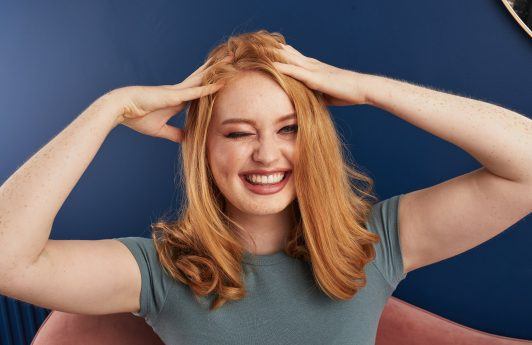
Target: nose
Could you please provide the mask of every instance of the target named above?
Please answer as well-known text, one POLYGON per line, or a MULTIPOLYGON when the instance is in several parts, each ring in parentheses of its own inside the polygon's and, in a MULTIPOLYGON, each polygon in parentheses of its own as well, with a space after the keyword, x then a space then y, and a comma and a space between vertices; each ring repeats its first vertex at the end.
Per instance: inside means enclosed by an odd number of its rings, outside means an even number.
POLYGON ((253 160, 261 163, 265 166, 269 166, 274 165, 278 161, 281 156, 281 148, 279 143, 273 138, 266 136, 259 139, 253 152, 253 160))

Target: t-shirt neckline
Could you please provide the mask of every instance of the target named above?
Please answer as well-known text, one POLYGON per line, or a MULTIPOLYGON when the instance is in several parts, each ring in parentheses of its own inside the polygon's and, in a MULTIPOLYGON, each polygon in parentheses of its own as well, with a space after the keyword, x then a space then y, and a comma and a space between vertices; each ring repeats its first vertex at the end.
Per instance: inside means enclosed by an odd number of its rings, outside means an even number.
POLYGON ((253 254, 245 250, 242 261, 248 264, 258 266, 271 265, 275 264, 280 263, 290 258, 287 254, 285 254, 283 250, 270 254, 260 255, 253 254))

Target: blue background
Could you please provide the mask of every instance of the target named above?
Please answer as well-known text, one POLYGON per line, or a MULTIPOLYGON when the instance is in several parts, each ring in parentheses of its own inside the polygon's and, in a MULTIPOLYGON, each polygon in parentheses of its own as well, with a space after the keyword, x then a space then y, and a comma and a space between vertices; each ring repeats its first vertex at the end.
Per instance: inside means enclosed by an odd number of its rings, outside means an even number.
MULTIPOLYGON (((4 182, 17 168, 57 134, 98 97, 111 89, 132 84, 154 85, 179 83, 201 64, 209 50, 232 34, 263 29, 282 32, 289 43, 304 54, 338 67, 387 76, 494 103, 529 116, 532 112, 531 86, 532 76, 532 40, 517 24, 499 0, 443 1, 339 1, 317 2, 203 0, 187 2, 152 1, 34 2, 0 2, 0 181, 4 182)), ((496 237, 458 256, 412 271, 394 292, 394 296, 468 327, 504 336, 532 339, 532 228, 529 216, 496 237)), ((175 208, 180 191, 176 190, 175 178, 179 145, 166 140, 145 136, 120 125, 112 131, 57 215, 51 235, 53 239, 98 239, 125 236, 149 236, 149 224, 169 208, 175 208)), ((368 171, 375 180, 377 194, 381 199, 433 185, 478 168, 480 164, 466 152, 380 109, 368 106, 330 108, 356 163, 368 171)), ((0 297, 2 341, 7 344, 30 338, 35 330, 18 325, 22 308, 9 299, 0 297)), ((181 117, 170 120, 172 124, 182 125, 181 117)))

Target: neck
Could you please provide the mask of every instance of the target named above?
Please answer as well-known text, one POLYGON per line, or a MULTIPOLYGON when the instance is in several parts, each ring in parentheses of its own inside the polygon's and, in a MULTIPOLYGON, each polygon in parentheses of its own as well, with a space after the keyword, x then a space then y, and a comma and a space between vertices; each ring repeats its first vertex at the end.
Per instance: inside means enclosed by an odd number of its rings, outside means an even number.
POLYGON ((289 234, 295 224, 293 209, 293 203, 279 213, 273 214, 259 215, 244 213, 228 204, 227 209, 228 216, 232 219, 244 229, 245 233, 243 234, 245 250, 256 255, 269 255, 281 251, 284 247, 289 234), (254 246, 253 241, 255 242, 256 246, 254 246))

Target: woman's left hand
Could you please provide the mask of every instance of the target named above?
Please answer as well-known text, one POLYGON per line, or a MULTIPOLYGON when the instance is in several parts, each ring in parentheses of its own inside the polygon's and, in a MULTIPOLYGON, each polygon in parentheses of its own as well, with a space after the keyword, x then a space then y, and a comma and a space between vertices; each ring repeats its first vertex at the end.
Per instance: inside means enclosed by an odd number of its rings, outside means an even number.
POLYGON ((304 83, 310 88, 321 92, 323 95, 328 105, 340 106, 351 105, 366 104, 367 102, 364 86, 365 78, 369 75, 353 71, 338 68, 327 64, 313 58, 306 57, 290 45, 281 44, 283 49, 275 49, 290 63, 273 62, 274 66, 281 72, 294 78, 304 83))

